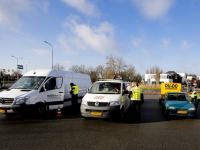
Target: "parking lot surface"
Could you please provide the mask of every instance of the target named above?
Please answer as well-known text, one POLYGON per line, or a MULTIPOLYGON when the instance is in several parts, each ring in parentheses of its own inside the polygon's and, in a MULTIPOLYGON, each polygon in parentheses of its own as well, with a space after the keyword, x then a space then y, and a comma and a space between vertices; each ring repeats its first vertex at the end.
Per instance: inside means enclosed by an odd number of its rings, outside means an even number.
POLYGON ((56 117, 57 111, 50 111, 45 118, 40 118, 35 116, 23 115, 16 113, 8 115, 0 114, 0 141, 1 149, 141 149, 192 149, 199 149, 200 129, 200 110, 198 110, 196 117, 173 117, 166 119, 163 114, 161 105, 158 102, 159 95, 145 95, 145 102, 142 106, 141 113, 141 119, 139 120, 133 117, 130 110, 125 114, 125 119, 121 121, 114 119, 90 119, 86 120, 81 116, 79 107, 67 107, 62 110, 63 117, 56 117))

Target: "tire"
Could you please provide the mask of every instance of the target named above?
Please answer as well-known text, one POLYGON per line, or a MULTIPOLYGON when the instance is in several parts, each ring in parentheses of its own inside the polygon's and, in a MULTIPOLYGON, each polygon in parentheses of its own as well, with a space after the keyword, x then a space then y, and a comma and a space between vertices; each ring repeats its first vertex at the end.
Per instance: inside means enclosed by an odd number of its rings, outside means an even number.
POLYGON ((123 106, 121 110, 120 108, 119 114, 119 118, 122 119, 124 118, 124 110, 123 106))
POLYGON ((39 116, 44 116, 46 113, 47 112, 46 105, 42 103, 40 103, 36 105, 36 114, 39 116))
POLYGON ((163 113, 166 118, 169 116, 168 113, 168 111, 166 109, 165 107, 163 113))

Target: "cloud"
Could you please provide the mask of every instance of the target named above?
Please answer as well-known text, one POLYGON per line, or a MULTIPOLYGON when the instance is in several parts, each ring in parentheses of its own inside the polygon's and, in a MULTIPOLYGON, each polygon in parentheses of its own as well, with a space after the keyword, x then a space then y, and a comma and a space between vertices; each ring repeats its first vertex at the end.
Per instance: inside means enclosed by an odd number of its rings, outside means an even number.
POLYGON ((168 48, 170 41, 171 40, 163 39, 161 41, 163 46, 166 48, 168 48))
POLYGON ((17 30, 17 26, 21 25, 22 19, 21 21, 21 16, 23 15, 27 15, 29 12, 31 15, 31 12, 37 12, 38 10, 38 8, 46 12, 48 11, 48 5, 49 5, 48 1, 45 0, 41 2, 42 1, 34 0, 36 1, 28 0, 11 0, 13 1, 7 0, 1 0, 0 3, 0 26, 4 26, 2 27, 7 28, 18 31, 17 30))
POLYGON ((135 47, 139 47, 142 43, 143 45, 143 39, 136 37, 132 37, 132 43, 135 47))
POLYGON ((196 44, 194 43, 187 43, 189 42, 185 40, 183 41, 182 42, 181 47, 182 51, 184 49, 188 49, 194 46, 196 44))
POLYGON ((63 26, 65 27, 66 31, 65 36, 64 34, 60 34, 57 39, 61 44, 63 47, 65 43, 66 50, 69 50, 70 48, 74 50, 75 46, 77 50, 91 50, 95 51, 99 53, 118 52, 122 51, 122 46, 119 45, 114 39, 114 29, 111 23, 105 22, 100 23, 99 26, 93 26, 93 27, 87 24, 82 24, 77 22, 77 21, 70 17, 64 24, 63 26))
POLYGON ((32 50, 36 55, 44 57, 49 55, 51 53, 49 51, 41 49, 34 49, 32 50))
POLYGON ((99 13, 95 5, 93 4, 88 0, 60 0, 66 3, 67 5, 76 9, 82 13, 89 16, 98 16, 99 14, 99 13))
POLYGON ((136 7, 138 7, 138 8, 142 15, 149 19, 159 19, 165 17, 169 10, 173 5, 175 0, 131 0, 136 7))
POLYGON ((145 49, 141 49, 141 50, 146 57, 150 57, 151 55, 149 50, 145 49))

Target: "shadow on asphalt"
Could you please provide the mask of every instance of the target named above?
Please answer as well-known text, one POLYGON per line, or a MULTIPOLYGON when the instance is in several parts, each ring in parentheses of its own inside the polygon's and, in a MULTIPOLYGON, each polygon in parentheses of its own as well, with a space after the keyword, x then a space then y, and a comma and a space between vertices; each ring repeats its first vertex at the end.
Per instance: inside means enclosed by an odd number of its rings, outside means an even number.
MULTIPOLYGON (((141 108, 141 117, 139 118, 133 115, 132 116, 132 112, 130 108, 124 115, 123 119, 112 118, 108 119, 93 118, 85 119, 86 120, 84 121, 91 120, 102 120, 106 122, 122 123, 124 124, 151 123, 160 122, 176 120, 193 119, 200 119, 200 111, 197 112, 197 116, 193 117, 175 116, 170 116, 166 119, 163 114, 162 105, 155 99, 146 99, 144 103, 141 108)), ((35 122, 40 121, 38 122, 49 120, 53 120, 72 119, 84 119, 81 115, 80 110, 80 105, 76 105, 78 106, 69 106, 62 109, 61 108, 62 115, 61 117, 57 117, 57 110, 50 111, 48 112, 43 116, 39 116, 35 114, 27 113, 28 114, 12 113, 7 115, 3 114, 0 114, 0 121, 28 121, 35 122), (3 117, 1 116, 6 115, 3 117)))

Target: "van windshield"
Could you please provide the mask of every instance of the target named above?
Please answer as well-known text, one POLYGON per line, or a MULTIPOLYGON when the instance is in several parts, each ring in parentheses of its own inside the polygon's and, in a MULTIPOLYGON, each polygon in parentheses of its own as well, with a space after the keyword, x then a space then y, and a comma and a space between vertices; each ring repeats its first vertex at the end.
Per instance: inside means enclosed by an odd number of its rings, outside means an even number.
POLYGON ((18 80, 11 88, 12 89, 36 89, 34 90, 38 89, 46 77, 40 76, 24 76, 18 80))
POLYGON ((121 83, 105 82, 96 82, 96 84, 95 82, 91 88, 88 93, 99 94, 120 94, 121 92, 121 83))

